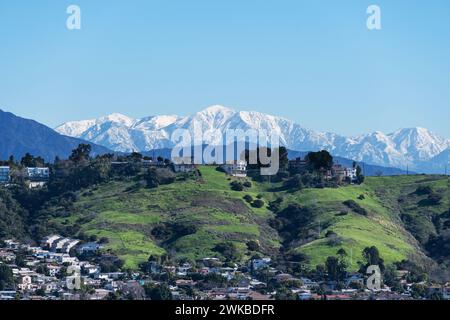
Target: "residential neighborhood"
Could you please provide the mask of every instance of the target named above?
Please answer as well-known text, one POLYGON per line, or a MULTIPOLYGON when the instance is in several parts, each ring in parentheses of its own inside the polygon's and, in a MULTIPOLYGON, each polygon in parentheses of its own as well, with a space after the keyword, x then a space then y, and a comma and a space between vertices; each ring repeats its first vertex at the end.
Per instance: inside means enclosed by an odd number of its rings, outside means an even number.
MULTIPOLYGON (((193 300, 265 300, 283 299, 306 300, 413 300, 412 288, 418 284, 406 281, 408 273, 399 271, 397 275, 406 290, 400 293, 386 286, 376 290, 369 290, 366 286, 367 276, 359 273, 348 273, 344 282, 346 287, 340 288, 332 281, 319 281, 306 277, 295 277, 274 267, 275 263, 268 257, 250 259, 247 264, 242 265, 225 263, 216 257, 206 257, 194 263, 186 262, 173 263, 160 261, 156 258, 150 257, 148 263, 144 264, 140 271, 121 270, 108 268, 102 260, 110 258, 106 251, 102 252, 103 245, 96 241, 84 242, 55 235, 50 235, 41 240, 39 247, 11 240, 2 241, 0 248, 0 270, 11 269, 12 283, 3 286, 0 291, 0 300, 105 300, 128 299, 139 300, 154 299, 193 300)), ((425 287, 431 293, 437 293, 444 299, 450 299, 450 284, 443 286, 430 285, 425 287)), ((419 284, 426 286, 425 282, 419 284)))

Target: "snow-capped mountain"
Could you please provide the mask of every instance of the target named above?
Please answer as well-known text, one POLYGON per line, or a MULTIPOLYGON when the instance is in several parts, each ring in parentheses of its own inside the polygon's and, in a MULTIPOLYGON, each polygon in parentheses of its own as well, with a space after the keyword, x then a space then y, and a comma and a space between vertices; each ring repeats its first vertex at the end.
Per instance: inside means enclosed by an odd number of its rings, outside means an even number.
POLYGON ((320 132, 304 128, 290 120, 253 111, 237 111, 221 106, 213 106, 187 117, 180 117, 175 115, 165 116, 155 116, 139 119, 133 119, 117 113, 96 119, 79 121, 67 122, 55 129, 62 134, 87 140, 114 150, 123 152, 138 151, 146 151, 163 148, 171 148, 175 145, 171 140, 172 134, 178 129, 187 129, 193 137, 194 130, 200 128, 203 133, 203 144, 220 145, 224 143, 215 132, 225 133, 226 129, 253 129, 278 134, 281 140, 281 144, 292 150, 304 151, 327 150, 335 155, 377 165, 404 168, 408 165, 411 170, 424 168, 426 163, 434 159, 446 159, 445 156, 438 157, 450 150, 450 140, 438 136, 424 128, 416 128, 402 129, 390 134, 379 132, 353 137, 346 137, 331 133, 320 132))

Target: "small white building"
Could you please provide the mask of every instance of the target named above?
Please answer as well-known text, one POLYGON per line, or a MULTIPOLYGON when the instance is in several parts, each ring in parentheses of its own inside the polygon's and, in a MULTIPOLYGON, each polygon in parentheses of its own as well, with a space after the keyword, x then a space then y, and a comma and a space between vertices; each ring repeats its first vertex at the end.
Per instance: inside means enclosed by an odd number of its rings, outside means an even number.
POLYGON ((29 181, 29 188, 38 188, 42 187, 48 182, 50 175, 50 171, 48 167, 28 167, 27 170, 27 177, 29 181))
POLYGON ((348 178, 352 181, 350 182, 355 182, 357 179, 357 172, 356 168, 348 168, 338 164, 333 166, 331 171, 332 173, 332 177, 339 178, 337 179, 343 180, 348 178))
POLYGON ((225 164, 222 167, 226 173, 232 176, 236 177, 240 177, 244 178, 247 177, 247 162, 242 160, 237 160, 233 161, 229 161, 225 164))
POLYGON ((57 240, 61 239, 62 237, 58 235, 50 235, 46 237, 41 241, 41 247, 46 248, 51 248, 54 242, 57 240))
POLYGON ((56 235, 52 235, 45 238, 41 241, 41 246, 44 248, 48 248, 50 251, 55 252, 68 253, 81 241, 77 240, 68 238, 66 238, 56 235))
POLYGON ((19 282, 17 286, 18 289, 24 291, 31 290, 32 288, 32 280, 31 276, 27 275, 23 275, 22 277, 21 275, 19 282))
POLYGON ((30 180, 37 181, 46 181, 48 180, 50 175, 50 171, 48 167, 27 167, 27 175, 30 180))
POLYGON ((253 259, 251 262, 252 266, 255 271, 259 269, 265 268, 269 266, 271 262, 271 258, 270 258, 266 257, 268 258, 257 259, 253 259))

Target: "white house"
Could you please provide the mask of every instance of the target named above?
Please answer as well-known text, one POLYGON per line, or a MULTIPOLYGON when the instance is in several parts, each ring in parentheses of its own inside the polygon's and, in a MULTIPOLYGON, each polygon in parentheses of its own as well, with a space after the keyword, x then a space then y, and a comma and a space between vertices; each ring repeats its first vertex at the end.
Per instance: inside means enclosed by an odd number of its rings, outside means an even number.
POLYGON ((355 168, 346 168, 345 171, 346 177, 350 178, 352 182, 357 180, 357 169, 355 168))
POLYGON ((50 173, 49 168, 47 167, 27 167, 27 175, 30 180, 39 181, 46 181, 49 179, 50 173))
POLYGON ((32 280, 31 276, 27 275, 22 275, 24 276, 21 276, 19 284, 17 286, 18 289, 23 291, 30 290, 31 290, 32 286, 32 280))
POLYGON ((50 171, 48 167, 28 167, 27 170, 27 177, 29 181, 29 187, 32 188, 37 188, 42 187, 48 182, 50 175, 50 171))
POLYGON ((50 248, 54 245, 52 244, 57 240, 61 239, 62 237, 58 235, 52 235, 45 237, 41 242, 41 246, 45 248, 50 248))
POLYGON ((70 253, 70 251, 81 241, 77 240, 70 239, 69 241, 65 243, 61 249, 61 252, 70 253))
POLYGON ((222 167, 226 173, 232 176, 237 177, 246 177, 247 175, 247 162, 242 160, 236 160, 234 161, 229 161, 225 164, 222 167))
POLYGON ((261 259, 254 259, 251 261, 253 269, 253 270, 257 271, 256 270, 264 268, 269 266, 271 262, 271 258, 263 258, 261 259))
POLYGON ((338 164, 332 167, 332 176, 337 178, 341 180, 348 178, 353 182, 357 180, 357 172, 356 168, 348 168, 338 164))

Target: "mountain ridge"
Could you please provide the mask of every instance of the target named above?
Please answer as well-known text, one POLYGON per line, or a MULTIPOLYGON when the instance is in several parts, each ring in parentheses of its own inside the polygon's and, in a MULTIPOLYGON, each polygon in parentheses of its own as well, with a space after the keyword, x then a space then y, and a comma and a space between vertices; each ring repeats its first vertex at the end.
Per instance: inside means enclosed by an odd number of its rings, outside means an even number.
POLYGON ((226 129, 253 129, 280 134, 280 143, 289 149, 299 151, 315 151, 323 149, 327 150, 334 155, 365 162, 370 164, 388 167, 409 168, 413 170, 433 173, 437 171, 443 171, 446 159, 438 156, 450 149, 450 140, 439 136, 427 129, 420 127, 400 129, 388 134, 378 131, 372 133, 349 137, 329 132, 321 132, 306 128, 295 122, 288 119, 253 111, 239 111, 219 105, 214 105, 194 114, 183 117, 175 115, 161 115, 135 119, 116 113, 96 119, 66 122, 54 129, 63 134, 80 138, 96 143, 117 151, 127 152, 134 151, 147 151, 155 149, 171 148, 175 145, 170 140, 171 134, 177 129, 187 129, 192 133, 194 129, 194 122, 200 124, 206 138, 204 143, 214 145, 221 145, 222 141, 215 139, 212 133, 217 130, 223 133, 226 129), (439 162, 428 163, 434 159, 439 162))
POLYGON ((90 142, 76 138, 63 135, 44 125, 36 121, 19 117, 9 112, 4 111, 0 109, 0 134, 2 138, 0 141, 0 159, 7 159, 11 155, 18 160, 28 152, 36 156, 41 156, 47 161, 53 161, 56 156, 63 158, 68 157, 73 149, 82 143, 89 143, 92 147, 92 155, 102 154, 111 152, 106 147, 100 146, 90 142))

